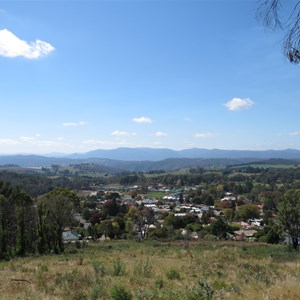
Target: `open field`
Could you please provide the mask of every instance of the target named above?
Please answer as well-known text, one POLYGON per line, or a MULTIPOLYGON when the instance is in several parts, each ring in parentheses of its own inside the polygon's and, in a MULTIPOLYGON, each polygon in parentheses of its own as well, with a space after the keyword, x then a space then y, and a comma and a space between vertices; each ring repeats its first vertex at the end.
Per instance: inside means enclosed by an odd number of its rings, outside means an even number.
POLYGON ((299 299, 300 289, 299 283, 300 267, 298 253, 289 251, 286 246, 273 246, 260 244, 216 242, 201 242, 189 243, 185 241, 166 243, 155 241, 138 242, 126 241, 111 241, 98 244, 89 244, 87 248, 81 249, 72 248, 67 250, 66 254, 57 256, 53 255, 37 257, 16 258, 10 261, 0 261, 0 299, 134 299, 228 299, 299 299))

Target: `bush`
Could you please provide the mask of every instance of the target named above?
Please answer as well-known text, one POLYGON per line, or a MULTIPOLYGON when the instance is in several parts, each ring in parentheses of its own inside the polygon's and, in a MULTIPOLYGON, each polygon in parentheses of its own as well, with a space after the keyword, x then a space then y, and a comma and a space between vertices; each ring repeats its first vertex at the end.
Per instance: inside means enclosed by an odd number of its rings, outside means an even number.
POLYGON ((180 279, 180 275, 177 270, 173 269, 169 269, 171 270, 167 271, 166 275, 169 280, 180 279))
POLYGON ((128 290, 127 292, 126 288, 120 285, 114 285, 110 290, 109 294, 111 299, 114 300, 130 300, 132 299, 132 295, 128 290))

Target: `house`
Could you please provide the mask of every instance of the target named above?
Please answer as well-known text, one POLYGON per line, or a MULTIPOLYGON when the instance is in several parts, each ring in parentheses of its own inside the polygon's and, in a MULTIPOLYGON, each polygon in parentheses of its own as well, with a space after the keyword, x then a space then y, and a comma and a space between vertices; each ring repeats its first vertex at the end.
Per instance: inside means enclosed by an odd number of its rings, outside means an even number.
POLYGON ((238 241, 255 241, 255 239, 254 234, 257 233, 257 230, 245 230, 244 229, 234 232, 235 238, 238 241))
POLYGON ((74 231, 70 230, 65 230, 62 235, 63 241, 65 243, 73 243, 79 241, 81 239, 81 235, 74 231))

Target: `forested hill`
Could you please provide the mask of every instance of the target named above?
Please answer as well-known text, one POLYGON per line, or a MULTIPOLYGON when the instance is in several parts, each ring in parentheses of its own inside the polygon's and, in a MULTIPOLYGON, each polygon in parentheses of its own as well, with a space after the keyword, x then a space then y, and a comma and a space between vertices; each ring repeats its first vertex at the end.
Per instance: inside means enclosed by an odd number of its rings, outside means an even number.
POLYGON ((208 159, 200 158, 171 158, 159 161, 126 161, 106 159, 92 158, 85 159, 53 158, 38 156, 32 156, 20 155, 18 156, 4 156, 0 157, 0 166, 5 167, 17 166, 25 168, 39 168, 53 166, 53 165, 64 166, 88 164, 91 164, 98 167, 96 172, 100 172, 99 168, 101 168, 102 173, 115 174, 125 171, 136 172, 147 172, 155 170, 171 171, 178 170, 183 168, 215 166, 217 168, 223 168, 229 165, 244 164, 258 160, 255 158, 240 158, 236 159, 232 158, 206 158, 208 159))

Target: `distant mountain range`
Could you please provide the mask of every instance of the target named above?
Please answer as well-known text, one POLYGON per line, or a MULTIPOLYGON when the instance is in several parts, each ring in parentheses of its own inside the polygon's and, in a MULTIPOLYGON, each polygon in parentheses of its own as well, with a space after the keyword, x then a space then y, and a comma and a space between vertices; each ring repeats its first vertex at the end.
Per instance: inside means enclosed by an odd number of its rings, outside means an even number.
POLYGON ((101 150, 101 149, 80 154, 72 154, 65 157, 76 159, 97 158, 131 161, 158 161, 171 158, 252 158, 267 159, 272 158, 295 159, 300 159, 300 150, 291 149, 279 150, 265 150, 261 151, 245 150, 231 150, 211 149, 195 148, 175 151, 171 149, 163 148, 164 149, 156 148, 127 148, 123 147, 110 150, 101 150))
POLYGON ((54 164, 61 165, 65 165, 87 163, 91 163, 119 170, 138 171, 144 171, 161 170, 170 171, 179 169, 199 166, 203 167, 211 165, 227 165, 240 164, 269 159, 279 159, 300 160, 300 151, 295 149, 277 150, 254 151, 248 150, 238 150, 204 149, 198 148, 182 150, 178 151, 169 149, 141 148, 119 148, 111 150, 97 150, 88 152, 62 156, 61 154, 57 157, 34 155, 4 155, 0 156, 0 165, 18 165, 22 167, 46 167, 54 164))

